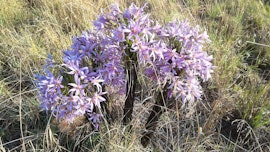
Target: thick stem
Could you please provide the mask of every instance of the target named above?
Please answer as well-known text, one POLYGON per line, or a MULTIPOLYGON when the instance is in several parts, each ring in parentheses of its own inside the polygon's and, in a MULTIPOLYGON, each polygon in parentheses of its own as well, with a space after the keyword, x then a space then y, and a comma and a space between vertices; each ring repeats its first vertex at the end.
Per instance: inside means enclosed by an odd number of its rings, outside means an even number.
POLYGON ((149 144, 152 137, 156 129, 158 121, 160 117, 164 111, 165 110, 161 107, 167 106, 165 107, 171 107, 173 104, 173 100, 168 100, 167 97, 167 91, 163 91, 165 92, 159 92, 159 93, 156 100, 155 104, 152 109, 152 111, 149 116, 146 124, 145 125, 146 130, 143 134, 143 137, 141 139, 141 144, 145 147, 149 144))
MULTIPOLYGON (((101 102, 101 109, 104 117, 107 121, 109 123, 109 125, 112 120, 110 112, 108 107, 109 103, 110 102, 107 94, 103 95, 103 97, 107 100, 105 102, 101 102)), ((103 89, 105 92, 105 88, 103 85, 103 89)))
POLYGON ((136 87, 137 79, 136 69, 134 64, 131 64, 130 68, 128 70, 128 80, 126 86, 126 93, 127 97, 125 102, 124 111, 124 116, 123 121, 124 125, 127 125, 132 119, 132 114, 134 105, 135 95, 135 91, 136 87))
POLYGON ((146 130, 143 134, 143 137, 141 139, 141 143, 145 148, 150 142, 150 140, 154 133, 157 125, 158 120, 163 112, 165 112, 162 110, 162 106, 164 106, 164 102, 162 97, 162 93, 159 93, 156 100, 154 107, 153 105, 152 111, 149 116, 146 124, 145 125, 146 130))

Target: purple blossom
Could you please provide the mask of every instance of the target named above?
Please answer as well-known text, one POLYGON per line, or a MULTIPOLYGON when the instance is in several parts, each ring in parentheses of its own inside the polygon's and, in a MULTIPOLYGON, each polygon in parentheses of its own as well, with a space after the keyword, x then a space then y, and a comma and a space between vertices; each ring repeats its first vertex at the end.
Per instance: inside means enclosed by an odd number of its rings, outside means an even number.
POLYGON ((112 35, 113 33, 113 37, 116 41, 121 42, 125 41, 126 40, 125 37, 125 33, 129 33, 131 31, 128 29, 124 29, 121 27, 117 28, 119 29, 113 30, 112 35))
POLYGON ((68 85, 72 86, 72 89, 69 90, 69 93, 75 94, 75 96, 77 96, 81 94, 81 95, 85 95, 84 89, 87 85, 87 84, 73 83, 69 83, 68 85))
POLYGON ((99 126, 98 124, 100 121, 100 117, 103 115, 96 113, 90 113, 89 115, 89 119, 88 117, 89 121, 92 121, 96 130, 98 130, 99 126))
POLYGON ((71 50, 67 50, 62 53, 64 53, 63 60, 65 64, 70 65, 78 65, 80 61, 82 58, 83 54, 78 51, 71 50))
POLYGON ((101 15, 98 20, 94 21, 94 23, 95 27, 99 30, 103 29, 105 26, 105 25, 109 23, 109 18, 108 20, 105 16, 101 15))
POLYGON ((95 77, 91 78, 90 76, 90 81, 95 87, 96 85, 97 91, 97 92, 101 92, 102 91, 102 87, 100 83, 104 82, 104 81, 102 78, 101 80, 99 76, 97 77, 95 77))
POLYGON ((101 108, 100 105, 100 103, 105 101, 107 100, 103 97, 101 96, 107 93, 106 92, 102 92, 100 93, 95 93, 92 98, 91 101, 93 104, 99 108, 101 108))

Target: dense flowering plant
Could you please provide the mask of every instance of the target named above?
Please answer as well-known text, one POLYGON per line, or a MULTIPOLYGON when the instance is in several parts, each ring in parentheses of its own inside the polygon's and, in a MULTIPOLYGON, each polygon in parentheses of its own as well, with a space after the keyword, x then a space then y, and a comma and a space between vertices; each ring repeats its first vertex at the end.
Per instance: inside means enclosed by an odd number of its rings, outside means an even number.
POLYGON ((74 37, 71 49, 63 52, 63 64, 56 64, 51 57, 48 58, 47 63, 44 68, 45 75, 36 75, 39 96, 41 105, 41 109, 49 111, 57 118, 72 122, 76 117, 89 113, 89 118, 97 127, 101 114, 99 110, 101 102, 106 102, 104 95, 116 93, 125 94, 127 91, 126 82, 127 84, 127 70, 130 66, 129 62, 136 63, 137 68, 141 68, 146 76, 156 82, 157 85, 166 87, 169 98, 181 99, 184 102, 193 102, 201 97, 202 93, 202 89, 200 85, 200 80, 206 81, 210 78, 213 71, 213 67, 211 62, 212 58, 203 49, 204 44, 210 42, 206 32, 201 32, 198 26, 193 27, 186 21, 177 21, 171 22, 163 26, 157 22, 150 19, 149 15, 144 12, 146 5, 140 8, 133 4, 130 7, 122 12, 117 5, 112 5, 109 11, 103 12, 94 23, 94 29, 89 31, 83 32, 82 36, 74 37), (113 88, 105 92, 104 86, 113 88))

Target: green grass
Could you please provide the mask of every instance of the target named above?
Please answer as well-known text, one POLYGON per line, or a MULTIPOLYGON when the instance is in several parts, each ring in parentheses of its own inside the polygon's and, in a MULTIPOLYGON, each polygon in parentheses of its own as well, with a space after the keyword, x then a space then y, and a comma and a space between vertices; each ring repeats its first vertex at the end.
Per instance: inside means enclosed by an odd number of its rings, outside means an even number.
MULTIPOLYGON (((188 19, 194 25, 198 24, 207 30, 212 41, 206 50, 214 56, 214 65, 216 66, 212 81, 203 85, 205 91, 204 100, 194 107, 180 108, 173 110, 168 109, 159 122, 156 134, 151 145, 145 149, 140 144, 141 133, 144 129, 143 124, 147 115, 147 108, 140 103, 136 103, 135 117, 133 121, 133 131, 129 133, 126 127, 122 125, 119 118, 111 124, 105 123, 99 133, 92 132, 86 124, 74 129, 74 134, 70 136, 60 130, 51 117, 39 111, 33 83, 33 74, 41 72, 47 53, 51 53, 59 62, 61 57, 61 51, 68 48, 71 44, 71 38, 92 27, 92 22, 103 8, 116 1, 94 0, 8 0, 10 1, 0 0, 1 7, 0 12, 0 151, 13 151, 17 150, 38 151, 73 151, 75 145, 81 144, 80 149, 87 151, 180 151, 208 151, 212 150, 229 151, 270 151, 270 42, 270 5, 259 0, 243 0, 233 1, 211 0, 185 0, 181 1, 175 0, 168 1, 149 0, 149 12, 152 17, 163 23, 177 18, 182 19, 188 19), (232 119, 228 122, 244 122, 248 125, 237 123, 236 128, 241 133, 227 137, 224 132, 231 132, 230 127, 224 130, 223 122, 228 115, 232 119), (202 127, 203 135, 198 134, 198 127, 202 127)), ((121 0, 118 4, 123 8, 131 4, 121 0)), ((137 4, 143 4, 145 1, 133 0, 137 4)), ((119 106, 116 110, 121 114, 123 110, 119 106)))

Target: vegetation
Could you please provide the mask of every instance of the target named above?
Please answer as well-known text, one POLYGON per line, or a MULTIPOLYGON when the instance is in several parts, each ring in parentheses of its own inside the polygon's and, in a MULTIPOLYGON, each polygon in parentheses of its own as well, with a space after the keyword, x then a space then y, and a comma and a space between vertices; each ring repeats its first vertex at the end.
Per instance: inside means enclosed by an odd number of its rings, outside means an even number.
MULTIPOLYGON (((212 80, 206 83, 202 83, 204 90, 203 100, 197 104, 187 105, 177 105, 171 108, 165 108, 165 112, 159 120, 156 131, 150 145, 144 149, 140 142, 146 119, 149 115, 148 111, 153 104, 150 97, 155 94, 148 94, 141 98, 136 99, 133 115, 132 130, 121 123, 123 108, 122 102, 111 102, 110 108, 114 121, 109 123, 105 121, 99 132, 92 131, 90 123, 76 123, 69 125, 63 123, 57 124, 53 118, 40 111, 34 83, 34 74, 41 72, 48 53, 52 54, 56 59, 60 60, 62 51, 70 46, 72 37, 80 35, 82 31, 93 28, 92 21, 96 19, 102 8, 107 7, 116 1, 94 0, 8 0, 10 1, 0 0, 2 6, 0 10, 0 151, 110 151, 212 151, 270 151, 270 41, 270 6, 267 1, 253 0, 224 1, 220 0, 185 0, 181 1, 149 0, 149 11, 153 17, 162 23, 178 18, 187 19, 195 25, 198 24, 206 29, 212 42, 205 50, 214 57, 213 62, 215 67, 212 80)), ((131 2, 119 1, 121 8, 126 8, 131 2)), ((144 1, 136 0, 132 1, 142 7, 144 1)), ((144 93, 143 86, 140 91, 144 93)), ((146 81, 144 85, 150 85, 146 81)))

